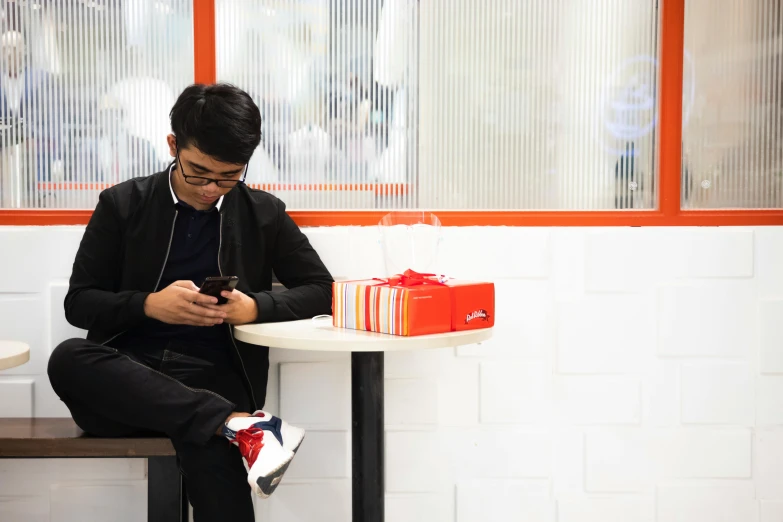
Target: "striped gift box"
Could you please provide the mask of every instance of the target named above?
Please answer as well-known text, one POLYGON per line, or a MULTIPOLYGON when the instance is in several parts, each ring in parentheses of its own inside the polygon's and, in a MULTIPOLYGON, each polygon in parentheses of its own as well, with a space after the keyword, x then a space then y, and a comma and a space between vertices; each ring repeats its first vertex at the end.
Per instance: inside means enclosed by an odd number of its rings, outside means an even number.
POLYGON ((334 283, 333 292, 333 324, 338 327, 399 335, 409 335, 409 325, 407 320, 410 295, 410 289, 385 286, 377 286, 377 282, 365 284, 357 282, 334 283))
POLYGON ((449 280, 444 282, 428 279, 424 285, 420 278, 409 286, 392 278, 392 280, 369 280, 337 282, 333 283, 333 296, 332 309, 333 325, 337 327, 405 336, 411 336, 490 327, 494 325, 494 283, 449 280))

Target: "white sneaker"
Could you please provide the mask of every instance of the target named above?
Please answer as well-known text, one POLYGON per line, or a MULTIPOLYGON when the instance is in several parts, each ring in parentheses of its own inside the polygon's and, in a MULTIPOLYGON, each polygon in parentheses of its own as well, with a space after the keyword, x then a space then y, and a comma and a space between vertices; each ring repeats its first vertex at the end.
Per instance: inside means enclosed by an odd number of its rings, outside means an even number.
POLYGON ((266 412, 258 410, 250 417, 234 417, 224 426, 223 433, 232 443, 238 446, 248 472, 248 482, 255 493, 262 498, 268 498, 276 488, 303 440, 305 432, 303 429, 292 426, 281 419, 266 412))

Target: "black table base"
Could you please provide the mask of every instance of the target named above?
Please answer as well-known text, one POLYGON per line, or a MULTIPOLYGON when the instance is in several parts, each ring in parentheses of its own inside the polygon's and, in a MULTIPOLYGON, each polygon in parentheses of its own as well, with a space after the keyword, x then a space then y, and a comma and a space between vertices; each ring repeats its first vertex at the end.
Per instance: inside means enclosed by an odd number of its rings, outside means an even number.
POLYGON ((384 352, 353 352, 351 357, 352 393, 352 521, 357 522, 382 522, 384 518, 385 472, 384 459, 385 443, 384 420, 384 352))

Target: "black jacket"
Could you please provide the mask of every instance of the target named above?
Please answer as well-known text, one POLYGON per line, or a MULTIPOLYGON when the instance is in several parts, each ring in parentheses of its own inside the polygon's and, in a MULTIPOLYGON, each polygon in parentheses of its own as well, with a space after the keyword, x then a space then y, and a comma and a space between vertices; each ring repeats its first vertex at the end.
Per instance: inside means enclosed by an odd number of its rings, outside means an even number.
MULTIPOLYGON (((74 261, 69 290, 65 299, 65 315, 70 324, 88 331, 88 339, 105 345, 123 333, 148 321, 143 309, 146 296, 156 290, 166 260, 175 222, 175 208, 166 171, 148 177, 131 179, 102 192, 95 210, 87 226, 74 261)), ((237 289, 254 298, 258 305, 258 323, 301 319, 331 313, 332 277, 305 236, 285 211, 284 203, 270 194, 240 184, 225 196, 220 209, 220 241, 218 264, 222 274, 239 276, 237 289), (273 272, 287 290, 271 293, 273 272)), ((246 344, 234 338, 233 327, 228 327, 234 360, 240 374, 245 376, 245 384, 258 409, 264 406, 269 367, 268 348, 246 344)))

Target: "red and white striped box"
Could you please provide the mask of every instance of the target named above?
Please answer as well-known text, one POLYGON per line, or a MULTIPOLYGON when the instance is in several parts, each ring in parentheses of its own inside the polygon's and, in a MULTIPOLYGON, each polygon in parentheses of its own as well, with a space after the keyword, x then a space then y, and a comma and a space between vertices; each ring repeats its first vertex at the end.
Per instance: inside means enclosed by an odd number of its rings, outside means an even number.
POLYGON ((333 296, 332 309, 333 325, 337 327, 406 336, 411 336, 494 327, 494 284, 490 282, 476 282, 439 278, 431 274, 421 274, 408 270, 403 274, 387 279, 379 279, 337 282, 333 283, 333 296))

